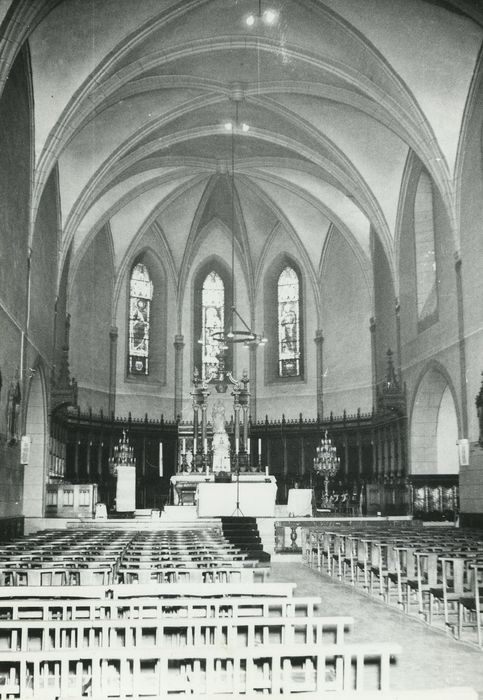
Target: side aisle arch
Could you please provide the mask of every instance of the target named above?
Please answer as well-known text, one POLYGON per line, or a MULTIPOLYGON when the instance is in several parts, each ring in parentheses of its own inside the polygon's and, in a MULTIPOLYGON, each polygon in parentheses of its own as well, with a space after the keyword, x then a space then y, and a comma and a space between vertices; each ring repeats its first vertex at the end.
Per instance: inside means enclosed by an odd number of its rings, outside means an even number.
POLYGON ((445 368, 438 363, 432 362, 425 370, 421 376, 416 389, 410 417, 410 447, 411 471, 413 475, 453 474, 459 473, 459 467, 457 441, 459 434, 460 418, 458 413, 453 384, 445 368))

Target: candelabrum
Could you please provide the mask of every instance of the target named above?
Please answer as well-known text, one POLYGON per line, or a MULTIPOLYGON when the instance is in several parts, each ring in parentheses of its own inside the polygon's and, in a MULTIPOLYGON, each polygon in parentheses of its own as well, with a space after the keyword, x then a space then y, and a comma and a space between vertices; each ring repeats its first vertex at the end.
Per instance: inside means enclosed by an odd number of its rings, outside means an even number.
POLYGON ((115 445, 113 449, 113 456, 109 460, 109 470, 112 476, 117 476, 117 470, 119 466, 135 466, 134 452, 134 448, 129 444, 129 440, 127 436, 126 430, 123 430, 122 438, 119 440, 118 445, 115 445))
POLYGON ((324 492, 325 502, 327 505, 329 498, 328 487, 329 479, 333 478, 339 469, 340 463, 340 459, 337 455, 336 447, 328 437, 327 430, 325 433, 325 437, 321 439, 320 445, 316 449, 316 456, 313 461, 313 467, 315 473, 322 476, 324 480, 324 492))

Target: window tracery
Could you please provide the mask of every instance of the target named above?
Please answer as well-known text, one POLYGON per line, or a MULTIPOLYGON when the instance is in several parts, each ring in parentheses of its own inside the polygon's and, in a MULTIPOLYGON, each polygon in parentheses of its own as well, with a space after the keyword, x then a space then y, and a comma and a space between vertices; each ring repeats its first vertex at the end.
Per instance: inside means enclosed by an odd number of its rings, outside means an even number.
POLYGON ((295 270, 287 265, 282 271, 278 279, 277 290, 278 314, 278 359, 280 377, 292 377, 300 375, 300 298, 299 279, 295 270))
POLYGON ((221 342, 213 338, 213 334, 222 331, 224 327, 225 295, 225 290, 223 281, 218 273, 213 269, 205 278, 202 287, 202 332, 201 336, 202 352, 202 374, 203 378, 209 378, 211 374, 217 371, 219 362, 218 355, 221 349, 221 342))
POLYGON ((153 294, 153 285, 147 267, 142 263, 137 263, 132 270, 130 281, 129 312, 129 357, 128 370, 129 374, 147 376, 149 372, 150 313, 153 294))
POLYGON ((417 309, 419 322, 431 321, 437 312, 437 278, 435 244, 432 183, 428 174, 423 172, 420 177, 416 193, 414 209, 415 244, 416 267, 417 309))

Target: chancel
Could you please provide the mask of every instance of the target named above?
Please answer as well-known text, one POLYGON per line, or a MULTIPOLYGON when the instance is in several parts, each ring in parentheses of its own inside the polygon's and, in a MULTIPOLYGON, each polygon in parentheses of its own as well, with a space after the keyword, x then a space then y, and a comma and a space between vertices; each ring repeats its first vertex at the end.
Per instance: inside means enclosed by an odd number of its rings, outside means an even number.
POLYGON ((483 699, 483 235, 483 2, 468 0, 1 0, 0 10, 0 700, 150 699, 189 695, 194 699, 294 695, 301 699, 483 699))

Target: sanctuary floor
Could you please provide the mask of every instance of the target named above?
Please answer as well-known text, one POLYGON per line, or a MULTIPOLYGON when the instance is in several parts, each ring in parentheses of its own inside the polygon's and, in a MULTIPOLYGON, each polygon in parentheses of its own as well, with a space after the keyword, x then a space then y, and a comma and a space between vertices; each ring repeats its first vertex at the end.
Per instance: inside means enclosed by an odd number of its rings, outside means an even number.
POLYGON ((479 693, 479 699, 483 700, 483 652, 452 639, 443 632, 433 629, 422 623, 365 595, 348 585, 339 583, 327 576, 319 574, 300 562, 272 562, 270 581, 294 581, 297 585, 295 595, 317 595, 327 604, 321 608, 324 615, 346 615, 354 617, 354 624, 347 636, 347 641, 360 642, 391 641, 400 645, 402 652, 391 667, 390 684, 392 689, 417 689, 440 688, 451 686, 471 686, 479 693))

